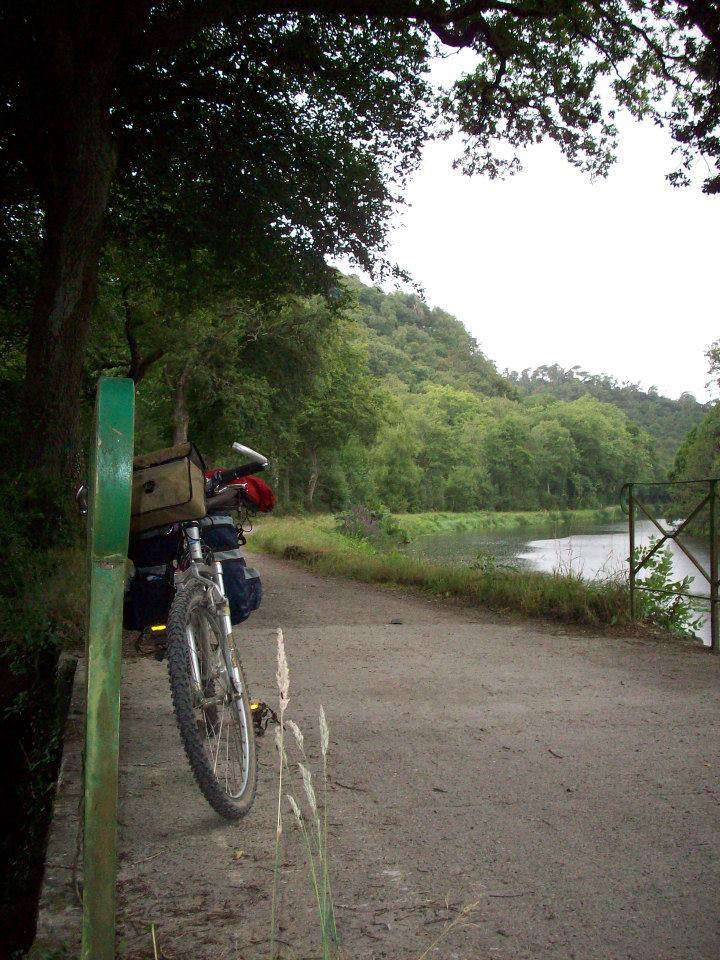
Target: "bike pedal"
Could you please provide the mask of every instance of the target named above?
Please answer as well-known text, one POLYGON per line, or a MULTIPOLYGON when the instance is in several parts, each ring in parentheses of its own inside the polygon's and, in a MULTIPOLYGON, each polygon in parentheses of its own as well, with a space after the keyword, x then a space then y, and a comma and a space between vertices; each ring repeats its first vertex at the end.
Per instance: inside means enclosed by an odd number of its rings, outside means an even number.
POLYGON ((167 648, 166 633, 167 627, 163 624, 159 624, 150 627, 154 647, 153 654, 154 658, 158 661, 162 661, 165 657, 167 653, 167 648))
POLYGON ((250 703, 250 708, 252 716, 255 735, 259 737, 264 735, 270 722, 278 724, 279 720, 274 710, 265 703, 261 701, 254 701, 250 703))
POLYGON ((137 653, 145 656, 152 655, 156 660, 161 661, 166 657, 167 651, 167 643, 164 632, 166 628, 165 626, 153 626, 153 627, 142 630, 135 639, 135 649, 137 653))

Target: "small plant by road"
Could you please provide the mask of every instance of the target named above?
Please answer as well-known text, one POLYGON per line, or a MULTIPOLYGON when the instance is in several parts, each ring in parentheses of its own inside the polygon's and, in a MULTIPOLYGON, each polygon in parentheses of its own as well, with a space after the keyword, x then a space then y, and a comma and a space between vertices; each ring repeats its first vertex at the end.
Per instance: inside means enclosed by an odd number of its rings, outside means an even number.
MULTIPOLYGON (((692 638, 701 627, 704 619, 698 605, 698 601, 682 596, 690 591, 695 578, 690 575, 674 580, 672 555, 667 548, 662 548, 653 554, 645 563, 643 569, 644 575, 637 580, 637 585, 642 588, 636 593, 636 609, 639 619, 649 622, 678 635, 692 638)), ((647 557, 658 539, 652 538, 647 548, 637 547, 634 552, 633 561, 636 566, 647 557)))

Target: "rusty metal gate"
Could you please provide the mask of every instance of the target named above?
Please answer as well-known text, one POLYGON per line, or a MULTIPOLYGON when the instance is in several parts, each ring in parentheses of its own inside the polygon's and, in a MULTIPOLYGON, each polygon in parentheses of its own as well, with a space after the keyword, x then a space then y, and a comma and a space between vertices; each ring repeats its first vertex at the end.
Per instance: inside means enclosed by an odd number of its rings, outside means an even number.
POLYGON ((708 478, 703 480, 639 482, 628 483, 623 486, 621 496, 627 493, 627 505, 630 553, 628 560, 630 568, 629 585, 630 618, 635 619, 637 590, 685 597, 709 602, 710 612, 711 642, 709 650, 718 653, 718 553, 716 539, 717 510, 716 506, 718 478, 708 478), (637 581, 637 574, 668 541, 672 541, 692 563, 709 585, 709 594, 661 590, 647 587, 637 581), (638 487, 662 488, 684 486, 701 487, 698 502, 690 507, 685 518, 674 529, 666 529, 637 492, 638 487), (687 545, 680 540, 680 536, 696 520, 707 506, 708 516, 709 550, 709 570, 700 562, 687 545), (659 531, 661 538, 637 561, 635 555, 635 522, 636 510, 640 511, 659 531))

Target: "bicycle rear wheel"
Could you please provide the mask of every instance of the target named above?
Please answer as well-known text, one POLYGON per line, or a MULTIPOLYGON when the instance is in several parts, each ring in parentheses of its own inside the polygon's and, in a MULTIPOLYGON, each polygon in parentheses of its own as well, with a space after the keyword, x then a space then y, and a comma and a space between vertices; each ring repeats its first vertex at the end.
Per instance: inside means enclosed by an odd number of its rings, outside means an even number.
POLYGON ((218 616, 210 606, 206 589, 199 584, 186 591, 179 591, 172 603, 167 622, 168 668, 173 705, 182 741, 193 773, 202 793, 213 808, 223 817, 234 820, 246 815, 252 806, 257 784, 257 763, 253 723, 247 686, 237 652, 233 647, 224 651, 225 645, 234 643, 224 637, 218 616), (227 668, 228 662, 238 670, 242 689, 238 692, 227 668), (190 639, 194 639, 199 674, 195 671, 190 652, 190 639))

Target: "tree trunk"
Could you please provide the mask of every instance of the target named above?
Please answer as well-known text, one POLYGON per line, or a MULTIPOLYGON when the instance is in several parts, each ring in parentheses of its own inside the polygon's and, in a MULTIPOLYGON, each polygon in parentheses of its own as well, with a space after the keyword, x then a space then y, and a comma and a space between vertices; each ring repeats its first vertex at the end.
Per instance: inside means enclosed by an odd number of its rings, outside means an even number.
POLYGON ((314 496, 319 476, 317 452, 316 448, 311 448, 311 474, 308 482, 307 495, 307 504, 309 508, 313 507, 314 496))
POLYGON ((128 367, 127 375, 136 385, 143 380, 149 369, 164 356, 164 350, 160 348, 143 357, 140 350, 135 331, 135 321, 128 297, 128 291, 125 287, 122 294, 125 315, 124 328, 130 354, 130 363, 128 367))
POLYGON ((98 265, 102 239, 102 229, 115 162, 110 139, 98 136, 81 159, 72 177, 47 211, 41 271, 42 278, 28 340, 26 366, 26 403, 28 415, 28 458, 31 466, 68 480, 77 475, 79 465, 78 434, 84 358, 92 309, 96 292, 98 265))
POLYGON ((35 129, 26 131, 29 159, 44 209, 44 232, 39 285, 27 345, 25 395, 27 414, 27 457, 31 466, 63 483, 77 476, 80 464, 78 436, 84 358, 96 288, 105 217, 116 164, 116 152, 110 127, 108 99, 112 89, 113 54, 107 47, 105 60, 88 61, 79 54, 76 39, 60 33, 47 41, 47 58, 27 95, 35 129))
POLYGON ((282 472, 282 501, 284 510, 289 510, 291 498, 290 485, 290 470, 287 466, 282 472))
POLYGON ((172 418, 173 430, 173 444, 175 445, 187 442, 190 416, 187 407, 187 391, 191 369, 191 365, 189 361, 183 369, 175 389, 172 418))

